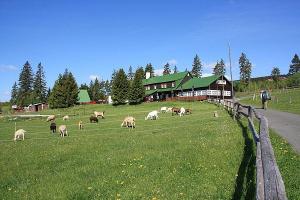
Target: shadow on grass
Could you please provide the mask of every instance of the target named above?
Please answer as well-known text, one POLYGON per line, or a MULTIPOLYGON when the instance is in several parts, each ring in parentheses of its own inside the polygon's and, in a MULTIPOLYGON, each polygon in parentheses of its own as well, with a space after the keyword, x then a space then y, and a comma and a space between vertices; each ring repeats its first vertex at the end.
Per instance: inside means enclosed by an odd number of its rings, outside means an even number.
POLYGON ((242 128, 242 132, 244 139, 245 147, 244 145, 243 156, 237 175, 235 185, 235 190, 232 196, 232 200, 247 199, 255 199, 256 195, 256 189, 255 180, 256 178, 255 173, 256 157, 255 152, 254 143, 252 138, 249 138, 248 129, 240 120, 236 120, 241 128, 242 128))

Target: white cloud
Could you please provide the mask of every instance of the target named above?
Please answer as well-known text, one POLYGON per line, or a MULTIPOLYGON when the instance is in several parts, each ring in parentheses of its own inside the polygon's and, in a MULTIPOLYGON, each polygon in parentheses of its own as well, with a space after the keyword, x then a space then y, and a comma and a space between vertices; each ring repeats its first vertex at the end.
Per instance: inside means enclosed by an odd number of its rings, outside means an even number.
POLYGON ((168 61, 167 62, 171 65, 169 66, 173 66, 177 65, 177 60, 173 59, 172 59, 168 61))
POLYGON ((100 76, 98 75, 91 75, 90 74, 89 79, 94 81, 97 77, 98 80, 100 80, 100 76))
POLYGON ((203 72, 202 77, 206 77, 214 75, 211 73, 204 73, 203 72))
POLYGON ((0 65, 0 72, 4 72, 15 71, 18 69, 16 66, 12 65, 0 65))
POLYGON ((163 70, 163 68, 161 69, 156 69, 154 70, 154 74, 155 76, 159 76, 163 75, 164 68, 163 70))

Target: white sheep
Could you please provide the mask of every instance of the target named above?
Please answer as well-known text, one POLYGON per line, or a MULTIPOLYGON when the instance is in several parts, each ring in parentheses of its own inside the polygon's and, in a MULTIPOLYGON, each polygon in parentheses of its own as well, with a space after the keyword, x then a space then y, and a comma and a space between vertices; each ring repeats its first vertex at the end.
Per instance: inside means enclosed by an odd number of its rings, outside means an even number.
POLYGON ((48 115, 47 122, 55 120, 55 115, 50 115, 49 117, 48 115))
POLYGON ((69 120, 69 116, 67 115, 63 117, 63 119, 64 121, 69 120))
POLYGON ((174 107, 168 107, 166 111, 167 112, 172 112, 172 108, 174 107))
POLYGON ((145 117, 145 120, 150 119, 151 120, 155 120, 159 118, 158 115, 158 111, 157 110, 153 110, 155 111, 150 111, 152 112, 148 113, 147 117, 145 117))
POLYGON ((167 107, 161 107, 160 111, 161 109, 161 113, 163 113, 167 112, 167 107))
POLYGON ((121 127, 127 126, 126 127, 136 128, 135 127, 135 118, 130 116, 127 117, 126 116, 121 125, 121 127))
POLYGON ((17 129, 19 130, 15 131, 14 137, 14 141, 16 141, 16 140, 21 138, 21 136, 24 141, 24 136, 26 131, 22 129, 17 129))
POLYGON ((180 110, 179 115, 180 117, 184 115, 185 113, 185 108, 181 107, 180 110))
POLYGON ((101 116, 103 120, 104 116, 104 112, 105 111, 101 112, 94 111, 95 118, 96 117, 101 116))
POLYGON ((66 125, 60 125, 59 127, 59 131, 61 136, 62 137, 66 136, 64 135, 68 136, 67 128, 66 125))

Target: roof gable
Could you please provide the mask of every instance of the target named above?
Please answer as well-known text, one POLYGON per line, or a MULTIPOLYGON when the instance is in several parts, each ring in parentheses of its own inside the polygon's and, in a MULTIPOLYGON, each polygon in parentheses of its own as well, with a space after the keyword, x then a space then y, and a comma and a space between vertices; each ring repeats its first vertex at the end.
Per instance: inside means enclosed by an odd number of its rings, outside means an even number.
POLYGON ((78 96, 79 98, 78 102, 81 103, 86 103, 91 101, 88 93, 87 90, 80 90, 78 96))
MULTIPOLYGON (((214 82, 219 79, 222 75, 213 75, 211 76, 200 78, 195 77, 191 79, 182 85, 182 87, 177 88, 179 89, 190 89, 194 87, 195 88, 207 87, 214 82)), ((224 79, 228 80, 225 77, 224 75, 224 79)))
POLYGON ((178 72, 180 73, 171 74, 167 75, 157 76, 147 79, 143 79, 143 85, 147 85, 159 83, 169 82, 174 81, 181 80, 190 72, 178 72))

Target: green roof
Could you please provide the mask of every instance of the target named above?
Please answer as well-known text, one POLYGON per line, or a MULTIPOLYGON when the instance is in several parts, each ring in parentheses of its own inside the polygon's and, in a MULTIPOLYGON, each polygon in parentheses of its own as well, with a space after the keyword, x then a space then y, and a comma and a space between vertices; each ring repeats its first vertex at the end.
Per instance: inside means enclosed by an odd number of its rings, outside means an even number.
POLYGON ((77 102, 82 103, 87 103, 91 101, 88 93, 87 90, 80 90, 78 95, 79 99, 79 101, 77 102))
POLYGON ((189 80, 183 84, 182 83, 182 87, 178 87, 177 90, 181 90, 181 89, 185 90, 186 89, 197 88, 207 87, 215 81, 219 79, 220 75, 214 75, 212 76, 200 78, 195 77, 189 80))
POLYGON ((161 83, 174 81, 181 80, 189 73, 187 72, 178 72, 180 73, 171 74, 167 75, 157 76, 147 79, 143 79, 143 85, 155 84, 156 83, 161 83))

